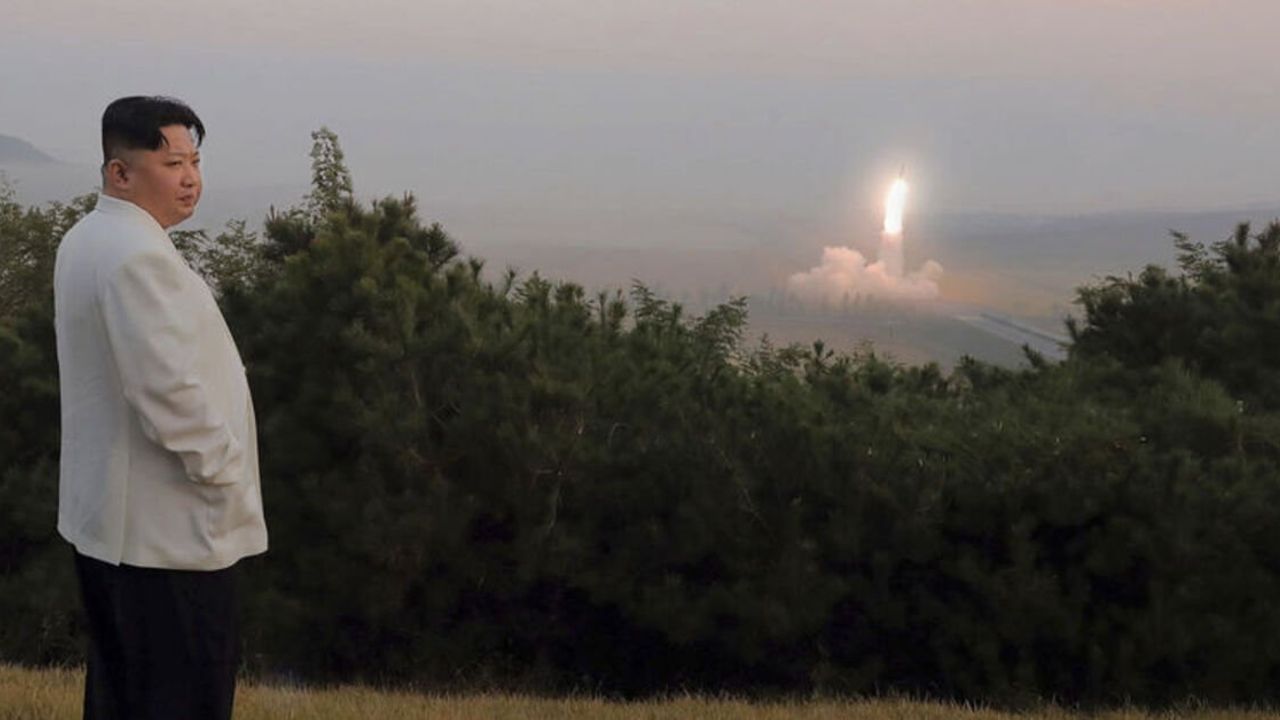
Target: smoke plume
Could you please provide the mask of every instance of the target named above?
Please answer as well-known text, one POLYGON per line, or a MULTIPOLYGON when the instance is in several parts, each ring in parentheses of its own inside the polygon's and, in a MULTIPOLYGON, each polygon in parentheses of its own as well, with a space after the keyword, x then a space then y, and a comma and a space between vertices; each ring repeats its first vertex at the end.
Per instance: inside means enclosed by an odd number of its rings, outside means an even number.
POLYGON ((788 280, 788 290, 804 302, 815 304, 826 302, 834 304, 861 296, 900 300, 924 300, 936 298, 939 293, 938 283, 943 273, 942 265, 932 260, 926 261, 918 270, 902 275, 895 273, 881 260, 869 263, 861 253, 849 247, 828 247, 824 248, 820 264, 806 272, 794 273, 788 280))

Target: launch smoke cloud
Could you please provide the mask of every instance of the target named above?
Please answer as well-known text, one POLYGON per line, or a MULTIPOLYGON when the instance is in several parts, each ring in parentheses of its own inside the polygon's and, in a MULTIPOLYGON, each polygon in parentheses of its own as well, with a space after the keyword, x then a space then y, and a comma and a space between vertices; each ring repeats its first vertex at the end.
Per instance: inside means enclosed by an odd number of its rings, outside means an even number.
POLYGON ((903 218, 908 187, 901 175, 892 185, 887 198, 883 230, 881 234, 878 260, 869 263, 861 253, 849 247, 825 247, 820 265, 805 272, 793 274, 788 280, 788 290, 804 302, 813 304, 845 302, 866 296, 902 300, 926 300, 936 298, 939 293, 938 283, 943 273, 942 265, 929 259, 916 271, 904 275, 904 233, 903 218))

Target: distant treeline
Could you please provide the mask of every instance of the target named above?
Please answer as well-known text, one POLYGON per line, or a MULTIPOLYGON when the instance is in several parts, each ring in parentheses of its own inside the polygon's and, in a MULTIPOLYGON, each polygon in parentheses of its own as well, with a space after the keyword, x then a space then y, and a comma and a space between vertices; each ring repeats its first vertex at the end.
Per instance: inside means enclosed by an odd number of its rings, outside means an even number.
MULTIPOLYGON (((1067 361, 1053 364, 1029 352, 1026 368, 1014 371, 966 360, 947 375, 935 366, 900 366, 869 353, 837 354, 822 345, 744 348, 745 304, 732 300, 696 318, 644 288, 590 297, 577 285, 533 277, 484 280, 479 260, 465 259, 441 227, 420 222, 412 197, 356 202, 335 136, 317 131, 312 193, 299 208, 270 215, 261 236, 237 222, 219 236, 177 232, 178 245, 213 284, 246 361, 257 408, 271 551, 245 564, 247 667, 259 675, 330 681, 412 682, 423 688, 494 687, 632 695, 677 690, 783 693, 909 692, 995 702, 1048 698, 1069 702, 1275 701, 1280 680, 1280 224, 1206 246, 1177 237, 1181 267, 1110 278, 1079 291, 1082 313, 1067 361)), ((0 661, 76 663, 83 643, 69 549, 55 534, 59 412, 50 284, 56 241, 93 200, 29 209, 0 193, 0 661)))

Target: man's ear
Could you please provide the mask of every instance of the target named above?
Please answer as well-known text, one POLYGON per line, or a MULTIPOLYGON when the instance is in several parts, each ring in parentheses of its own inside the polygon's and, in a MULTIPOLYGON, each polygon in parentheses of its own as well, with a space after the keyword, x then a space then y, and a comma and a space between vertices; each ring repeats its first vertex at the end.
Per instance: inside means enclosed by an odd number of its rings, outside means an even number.
POLYGON ((121 158, 112 158, 103 168, 103 176, 104 186, 122 189, 128 188, 129 183, 129 176, 127 164, 121 158))

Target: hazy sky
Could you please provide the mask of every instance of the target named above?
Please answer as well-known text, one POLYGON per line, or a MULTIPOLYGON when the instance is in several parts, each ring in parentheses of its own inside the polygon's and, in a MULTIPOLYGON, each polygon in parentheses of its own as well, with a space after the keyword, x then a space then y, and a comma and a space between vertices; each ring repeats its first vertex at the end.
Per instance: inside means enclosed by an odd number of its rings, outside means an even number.
POLYGON ((752 213, 836 217, 856 206, 878 204, 888 180, 904 163, 915 185, 915 209, 1062 213, 1133 208, 1214 208, 1280 201, 1280 3, 1275 0, 629 0, 447 1, 209 0, 205 2, 7 0, 0 14, 0 133, 19 135, 71 162, 97 163, 97 122, 107 101, 124 94, 165 93, 188 99, 210 127, 206 151, 210 188, 307 182, 309 131, 325 123, 339 133, 361 192, 368 194, 414 189, 428 208, 506 208, 571 213, 578 207, 623 212, 752 213))

